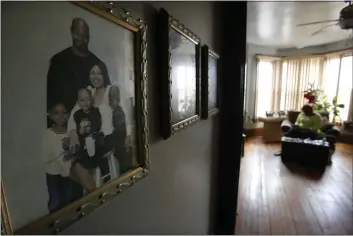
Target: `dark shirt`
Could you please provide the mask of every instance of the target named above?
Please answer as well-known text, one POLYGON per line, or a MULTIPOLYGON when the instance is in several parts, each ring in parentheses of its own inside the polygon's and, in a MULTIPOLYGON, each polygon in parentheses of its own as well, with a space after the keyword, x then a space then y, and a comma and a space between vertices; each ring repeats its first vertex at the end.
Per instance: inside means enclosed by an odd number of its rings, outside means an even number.
POLYGON ((58 53, 53 56, 50 61, 50 65, 49 70, 47 76, 47 112, 56 102, 63 102, 66 106, 69 111, 74 107, 77 99, 77 92, 79 88, 84 88, 90 85, 89 78, 89 72, 95 64, 99 63, 101 61, 92 53, 90 51, 87 57, 81 57, 74 54, 71 46, 58 53))
POLYGON ((91 128, 91 133, 95 133, 100 131, 102 124, 102 120, 100 112, 98 108, 96 107, 91 107, 89 111, 85 112, 81 109, 75 112, 73 116, 74 119, 76 124, 76 130, 79 136, 80 142, 83 142, 83 139, 88 135, 83 135, 82 137, 79 132, 81 127, 90 126, 91 128))

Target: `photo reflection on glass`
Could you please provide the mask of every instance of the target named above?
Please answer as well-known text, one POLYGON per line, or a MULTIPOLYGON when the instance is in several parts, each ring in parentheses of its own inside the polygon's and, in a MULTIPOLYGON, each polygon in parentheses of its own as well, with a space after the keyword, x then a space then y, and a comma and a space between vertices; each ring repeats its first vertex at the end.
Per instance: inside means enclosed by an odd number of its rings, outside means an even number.
POLYGON ((208 81, 208 89, 209 93, 208 102, 208 109, 211 110, 217 108, 217 59, 211 56, 209 56, 208 61, 208 76, 209 74, 208 81))
POLYGON ((171 88, 172 97, 171 101, 172 113, 172 123, 174 124, 190 117, 196 115, 196 45, 184 36, 178 32, 173 29, 171 29, 171 76, 172 83, 171 88))

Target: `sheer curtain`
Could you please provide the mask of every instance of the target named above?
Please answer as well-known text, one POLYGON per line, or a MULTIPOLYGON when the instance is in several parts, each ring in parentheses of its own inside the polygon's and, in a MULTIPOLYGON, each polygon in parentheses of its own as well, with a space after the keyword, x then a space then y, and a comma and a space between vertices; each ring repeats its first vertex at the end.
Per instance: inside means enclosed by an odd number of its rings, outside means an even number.
POLYGON ((351 97, 353 84, 352 79, 352 56, 348 56, 350 57, 342 57, 341 60, 341 64, 340 68, 338 90, 337 95, 339 104, 344 104, 345 107, 340 111, 340 118, 343 120, 348 120, 349 118, 349 113, 352 97, 351 97))
POLYGON ((313 83, 315 87, 320 87, 322 84, 323 79, 322 79, 324 64, 324 56, 318 57, 287 59, 279 60, 278 58, 270 57, 258 57, 257 70, 256 102, 255 117, 265 116, 267 111, 277 111, 300 110, 302 106, 305 102, 303 93, 308 87, 309 83, 313 83))
POLYGON ((281 66, 281 62, 279 57, 262 56, 258 55, 257 58, 257 71, 255 97, 255 108, 254 117, 256 118, 265 116, 267 111, 269 111, 277 106, 275 96, 276 98, 276 89, 278 85, 278 79, 280 76, 281 66))
POLYGON ((308 88, 309 83, 313 84, 315 88, 321 87, 322 83, 323 70, 324 64, 324 57, 313 57, 311 58, 293 59, 283 60, 282 73, 281 89, 277 98, 280 102, 279 110, 285 110, 283 111, 294 110, 300 110, 304 103, 305 103, 304 94, 303 92, 308 88))

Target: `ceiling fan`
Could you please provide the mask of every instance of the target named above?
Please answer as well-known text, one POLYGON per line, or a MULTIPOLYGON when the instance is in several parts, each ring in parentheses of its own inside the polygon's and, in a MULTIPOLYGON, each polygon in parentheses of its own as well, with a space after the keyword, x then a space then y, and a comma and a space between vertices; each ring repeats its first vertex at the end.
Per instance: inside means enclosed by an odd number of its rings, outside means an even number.
POLYGON ((326 23, 332 22, 336 22, 334 24, 328 25, 312 33, 312 35, 315 35, 321 32, 322 32, 328 28, 333 26, 337 26, 338 25, 341 29, 346 30, 353 29, 353 5, 351 1, 345 1, 347 4, 347 6, 343 8, 340 12, 340 16, 339 19, 335 20, 328 20, 313 22, 301 24, 296 25, 298 26, 298 27, 310 25, 326 23))

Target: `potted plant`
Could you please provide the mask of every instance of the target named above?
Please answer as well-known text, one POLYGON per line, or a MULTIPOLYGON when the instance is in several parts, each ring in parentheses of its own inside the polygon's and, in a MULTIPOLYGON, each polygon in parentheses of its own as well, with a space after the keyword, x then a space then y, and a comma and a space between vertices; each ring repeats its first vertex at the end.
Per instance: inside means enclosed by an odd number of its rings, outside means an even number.
POLYGON ((304 91, 304 98, 307 99, 308 103, 311 104, 315 104, 315 103, 317 100, 319 96, 322 92, 323 91, 319 89, 315 89, 314 86, 314 84, 313 83, 309 83, 308 89, 304 91))
POLYGON ((327 95, 323 94, 323 92, 322 91, 315 102, 313 107, 315 111, 316 111, 322 115, 323 117, 327 117, 329 119, 331 107, 332 107, 331 103, 328 100, 327 95))
POLYGON ((248 115, 247 111, 245 111, 243 116, 244 126, 245 129, 251 129, 253 126, 254 121, 252 117, 248 115))
POLYGON ((333 119, 332 119, 334 123, 336 122, 336 118, 340 118, 339 119, 341 122, 340 113, 340 109, 343 109, 345 107, 344 104, 340 104, 339 105, 337 96, 335 96, 332 101, 332 107, 333 119))

